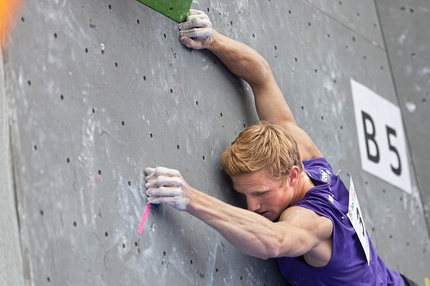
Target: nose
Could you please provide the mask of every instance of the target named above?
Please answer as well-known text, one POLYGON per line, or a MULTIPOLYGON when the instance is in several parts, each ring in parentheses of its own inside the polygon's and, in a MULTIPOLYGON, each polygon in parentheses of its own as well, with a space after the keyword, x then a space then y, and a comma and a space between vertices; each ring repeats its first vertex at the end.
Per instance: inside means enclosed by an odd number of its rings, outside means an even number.
POLYGON ((249 210, 254 212, 260 209, 260 204, 257 199, 253 198, 249 196, 246 197, 248 211, 249 210))

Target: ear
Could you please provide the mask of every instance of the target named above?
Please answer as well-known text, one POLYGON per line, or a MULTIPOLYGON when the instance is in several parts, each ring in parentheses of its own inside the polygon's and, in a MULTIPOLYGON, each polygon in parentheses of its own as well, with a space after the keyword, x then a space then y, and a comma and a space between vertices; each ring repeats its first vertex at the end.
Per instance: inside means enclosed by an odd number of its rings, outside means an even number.
POLYGON ((290 186, 294 187, 299 181, 301 171, 300 170, 298 166, 292 166, 288 175, 288 179, 290 186))

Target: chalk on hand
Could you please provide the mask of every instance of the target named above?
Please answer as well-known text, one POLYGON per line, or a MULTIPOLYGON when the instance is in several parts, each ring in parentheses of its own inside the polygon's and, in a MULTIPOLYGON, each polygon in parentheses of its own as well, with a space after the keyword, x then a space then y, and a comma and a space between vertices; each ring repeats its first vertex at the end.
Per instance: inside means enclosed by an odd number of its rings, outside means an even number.
POLYGON ((148 215, 149 211, 151 207, 151 203, 148 203, 145 208, 144 212, 139 225, 138 230, 137 230, 139 235, 141 235, 142 232, 148 215))

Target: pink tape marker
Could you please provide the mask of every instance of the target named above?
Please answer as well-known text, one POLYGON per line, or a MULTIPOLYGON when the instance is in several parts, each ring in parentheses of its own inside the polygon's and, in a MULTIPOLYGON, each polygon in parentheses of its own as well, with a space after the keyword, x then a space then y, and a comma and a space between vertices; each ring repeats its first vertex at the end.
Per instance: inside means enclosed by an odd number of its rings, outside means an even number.
POLYGON ((151 207, 151 203, 148 203, 145 208, 144 212, 139 225, 138 230, 137 230, 139 235, 141 235, 142 232, 148 215, 149 211, 151 207))

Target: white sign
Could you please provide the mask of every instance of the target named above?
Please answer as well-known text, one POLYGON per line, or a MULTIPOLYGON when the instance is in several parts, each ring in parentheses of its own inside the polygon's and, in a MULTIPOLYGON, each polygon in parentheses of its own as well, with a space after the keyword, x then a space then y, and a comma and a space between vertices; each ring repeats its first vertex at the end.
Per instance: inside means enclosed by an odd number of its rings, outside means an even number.
POLYGON ((365 86, 351 79, 351 84, 358 137, 361 158, 362 168, 366 171, 388 182, 406 192, 412 194, 406 143, 400 108, 377 94, 365 86))

